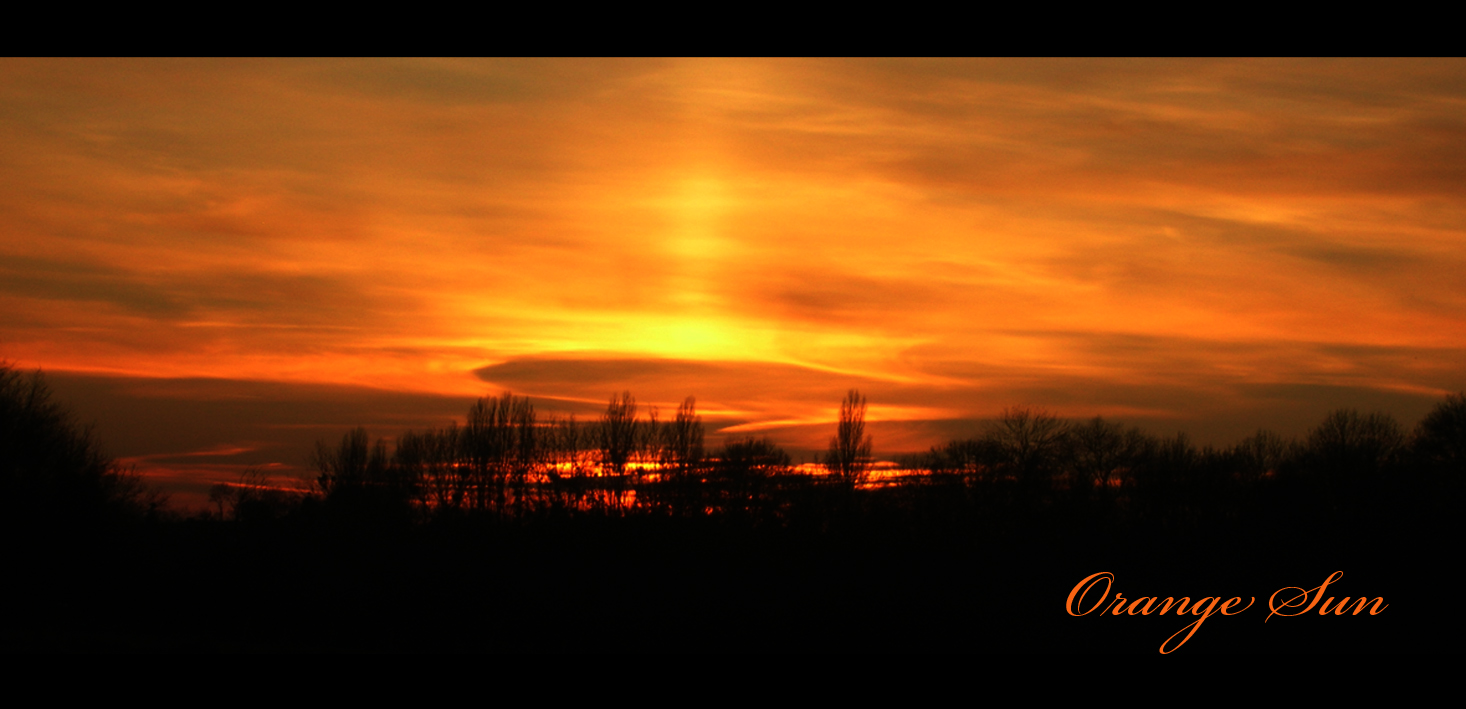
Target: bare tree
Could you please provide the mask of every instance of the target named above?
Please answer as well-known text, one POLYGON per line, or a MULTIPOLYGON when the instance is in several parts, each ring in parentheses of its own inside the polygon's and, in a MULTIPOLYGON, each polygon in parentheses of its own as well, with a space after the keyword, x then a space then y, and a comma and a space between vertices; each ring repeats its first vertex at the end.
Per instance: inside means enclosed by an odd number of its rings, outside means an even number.
POLYGON ((871 439, 864 433, 866 406, 866 400, 856 389, 850 389, 841 405, 837 435, 831 439, 829 452, 824 463, 827 469, 852 488, 863 479, 870 465, 872 445, 871 439))
POLYGON ((628 462, 636 448, 637 440, 636 414, 637 404, 628 391, 618 395, 613 394, 601 419, 598 433, 602 455, 602 467, 608 467, 617 474, 624 473, 628 462))
POLYGON ((471 486, 473 506, 480 508, 492 507, 502 512, 507 508, 511 492, 516 505, 522 502, 528 474, 538 461, 534 408, 527 398, 514 396, 507 391, 501 396, 480 398, 470 409, 461 440, 473 482, 471 486))
POLYGON ((429 491, 440 510, 460 510, 466 503, 468 481, 460 464, 460 452, 462 448, 461 430, 455 421, 440 431, 435 431, 427 440, 429 458, 425 475, 429 491))
POLYGON ((422 434, 409 431, 399 437, 393 457, 393 465, 399 484, 410 493, 411 498, 438 512, 461 508, 465 503, 467 479, 459 468, 459 429, 455 421, 445 428, 440 430, 431 429, 422 434))
POLYGON ((585 475, 592 465, 591 454, 594 448, 595 442, 589 432, 576 419, 572 413, 566 418, 555 421, 554 431, 558 462, 565 462, 568 475, 574 477, 585 475))
POLYGON ((1330 412, 1318 426, 1310 432, 1307 441, 1307 449, 1315 467, 1332 475, 1350 478, 1370 477, 1385 470, 1392 465, 1404 449, 1406 441, 1405 434, 1395 419, 1387 414, 1378 412, 1364 415, 1353 409, 1338 409, 1330 412))
POLYGON ((1275 474, 1282 465, 1294 443, 1269 430, 1259 429, 1256 433, 1234 445, 1227 451, 1235 474, 1240 481, 1250 483, 1262 479, 1270 474, 1275 474))
POLYGON ((1036 411, 1026 408, 1016 407, 1005 409, 990 430, 989 436, 1002 452, 1006 464, 1020 482, 1038 486, 1047 483, 1053 472, 1065 435, 1065 427, 1060 420, 1044 411, 1036 411))
POLYGON ((715 504, 727 513, 753 513, 764 507, 768 501, 770 489, 777 486, 777 479, 789 470, 791 463, 790 457, 769 438, 757 439, 750 437, 738 440, 727 440, 711 477, 715 504))
POLYGON ((1073 475, 1071 483, 1077 491, 1086 493, 1096 490, 1105 492, 1120 481, 1122 475, 1128 471, 1145 451, 1148 440, 1140 430, 1132 427, 1128 430, 1119 423, 1109 422, 1098 416, 1088 421, 1070 426, 1064 440, 1069 465, 1073 475))
POLYGON ((276 519, 285 515, 298 501, 297 493, 281 487, 259 466, 251 466, 242 472, 237 482, 212 485, 209 501, 215 505, 220 519, 232 519, 236 521, 250 521, 276 519))
POLYGON ((318 472, 317 483, 320 490, 328 499, 359 496, 368 487, 384 483, 388 465, 385 442, 380 439, 372 447, 365 428, 357 427, 343 436, 339 444, 334 449, 323 441, 319 441, 311 462, 318 472))
POLYGON ((225 520, 233 508, 233 489, 228 483, 215 483, 210 489, 209 500, 210 504, 215 506, 218 520, 225 520))
POLYGON ((664 429, 665 444, 662 465, 680 475, 685 475, 700 462, 703 456, 704 431, 702 421, 695 411, 695 398, 689 395, 678 408, 675 419, 664 429))
MULTIPOLYGON (((647 410, 647 420, 637 424, 636 456, 640 464, 644 465, 654 463, 658 463, 663 459, 665 450, 665 442, 663 438, 663 425, 659 419, 659 411, 655 405, 648 405, 647 410)), ((638 478, 642 468, 637 468, 638 478)))
POLYGON ((1414 433, 1413 444, 1416 454, 1426 465, 1443 472, 1461 473, 1466 470, 1466 393, 1457 393, 1449 395, 1420 421, 1414 433))

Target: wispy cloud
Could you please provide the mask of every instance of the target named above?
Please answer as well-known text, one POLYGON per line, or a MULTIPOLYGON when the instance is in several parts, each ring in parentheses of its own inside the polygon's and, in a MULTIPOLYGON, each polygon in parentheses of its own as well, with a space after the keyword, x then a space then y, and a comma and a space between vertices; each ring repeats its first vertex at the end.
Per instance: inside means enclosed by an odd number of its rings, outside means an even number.
MULTIPOLYGON (((268 381, 385 389, 465 400, 501 385, 586 414, 614 389, 667 405, 696 394, 731 427, 819 420, 855 385, 888 417, 910 421, 980 418, 1014 402, 1169 420, 1220 421, 1266 405, 1308 417, 1322 398, 1416 409, 1412 396, 1465 389, 1466 262, 1466 62, 1455 60, 6 60, 0 63, 0 354, 28 366, 149 378, 268 381)), ((187 452, 222 443, 199 438, 167 449, 187 452)))

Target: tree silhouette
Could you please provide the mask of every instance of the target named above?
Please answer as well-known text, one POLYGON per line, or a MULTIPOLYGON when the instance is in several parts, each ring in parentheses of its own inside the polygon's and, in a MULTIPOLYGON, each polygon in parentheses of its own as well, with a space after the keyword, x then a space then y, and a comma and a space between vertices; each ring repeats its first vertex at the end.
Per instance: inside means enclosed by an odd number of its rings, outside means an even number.
POLYGON ((911 467, 922 468, 940 476, 953 475, 970 482, 979 482, 991 472, 996 464, 1001 462, 1002 454, 991 437, 953 440, 941 446, 932 446, 927 453, 917 456, 911 467))
POLYGON ((522 505, 529 472, 538 464, 539 456, 534 408, 527 398, 514 396, 506 391, 501 397, 482 397, 470 407, 465 426, 460 435, 460 442, 468 465, 470 505, 478 510, 492 508, 502 513, 512 503, 516 506, 522 505))
POLYGON ((1413 449, 1420 463, 1443 472, 1466 473, 1466 392, 1449 395, 1420 421, 1413 435, 1413 449))
POLYGON ((680 475, 686 475, 701 461, 703 454, 704 431, 702 421, 695 411, 695 398, 689 395, 679 407, 673 421, 664 429, 665 443, 662 465, 680 475))
POLYGON ((565 464, 567 474, 573 477, 585 476, 593 467, 593 455, 596 444, 593 433, 576 421, 575 415, 571 414, 566 418, 555 421, 554 438, 557 462, 565 464))
POLYGON ((1253 482, 1277 473, 1289 454, 1291 443, 1270 430, 1259 429, 1256 433, 1231 447, 1228 452, 1230 457, 1232 470, 1241 482, 1253 482))
POLYGON ((1045 412, 1022 407, 1011 407, 1005 409, 989 431, 989 435, 1002 453, 1007 469, 1026 487, 1046 487, 1054 471, 1065 436, 1064 422, 1045 412))
POLYGON ((618 395, 613 394, 601 419, 598 433, 602 455, 602 465, 607 466, 617 475, 623 474, 629 461, 637 446, 636 403, 628 391, 618 395))
POLYGON ((635 470, 637 482, 641 479, 640 474, 648 464, 660 463, 665 457, 664 425, 660 422, 658 408, 654 405, 648 405, 647 410, 647 420, 635 423, 636 433, 635 456, 640 465, 635 470))
POLYGON ((871 439, 864 433, 866 406, 866 400, 856 389, 850 389, 841 404, 837 435, 832 437, 825 465, 830 472, 852 488, 863 479, 870 465, 872 445, 871 439))
POLYGON ((295 503, 296 494, 280 488, 260 467, 252 466, 241 473, 236 484, 223 483, 212 486, 209 499, 216 507, 220 519, 232 519, 236 521, 255 521, 275 519, 286 515, 295 503))
POLYGON ((1106 421, 1098 416, 1084 423, 1070 426, 1065 437, 1068 464, 1073 477, 1070 484, 1083 495, 1095 490, 1105 494, 1120 480, 1122 475, 1133 467, 1146 448, 1148 441, 1146 436, 1136 428, 1127 429, 1120 424, 1106 421))
POLYGON ((365 428, 359 426, 344 435, 335 449, 320 440, 311 461, 318 473, 316 484, 328 501, 347 501, 354 503, 365 497, 369 489, 381 487, 387 482, 388 459, 385 442, 380 439, 372 447, 365 428))
POLYGON ((787 453, 767 437, 760 439, 749 437, 738 440, 729 439, 725 443, 713 479, 719 498, 720 506, 728 513, 753 513, 766 504, 772 484, 777 478, 788 472, 792 461, 787 453))
POLYGON ((779 474, 787 470, 791 463, 788 454, 767 437, 760 439, 748 437, 743 439, 731 439, 725 442, 719 462, 720 471, 727 476, 763 476, 779 474))
POLYGON ((158 512, 166 499, 129 470, 123 469, 103 453, 89 428, 78 428, 67 411, 55 402, 41 372, 22 376, 8 363, 0 362, 0 517, 16 522, 26 518, 121 515, 125 517, 158 512))
POLYGON ((431 509, 441 512, 462 509, 467 503, 469 481, 460 462, 462 446, 461 430, 455 421, 440 430, 430 430, 420 435, 410 431, 399 438, 394 457, 394 465, 404 479, 415 482, 414 487, 431 509))
POLYGON ((1186 495, 1196 480, 1195 472, 1201 457, 1192 445, 1188 436, 1182 431, 1173 436, 1151 440, 1140 457, 1132 474, 1138 496, 1146 500, 1154 512, 1178 513, 1186 495))
POLYGON ((1312 465, 1317 472, 1350 480, 1369 478, 1381 472, 1394 463, 1404 448, 1405 438, 1403 431, 1393 417, 1379 412, 1363 415, 1353 409, 1338 409, 1329 413, 1321 423, 1309 434, 1306 445, 1312 465))

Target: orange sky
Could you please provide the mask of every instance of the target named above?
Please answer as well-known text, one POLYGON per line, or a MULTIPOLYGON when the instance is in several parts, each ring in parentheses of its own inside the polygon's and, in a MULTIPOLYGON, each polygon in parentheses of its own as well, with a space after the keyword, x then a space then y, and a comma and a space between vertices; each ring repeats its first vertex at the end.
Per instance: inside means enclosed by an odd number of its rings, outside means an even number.
MULTIPOLYGON (((692 393, 710 422, 778 433, 817 448, 846 388, 860 386, 875 420, 925 422, 886 428, 876 450, 919 450, 1013 403, 1075 416, 1101 414, 1224 440, 1259 424, 1298 433, 1333 406, 1387 409, 1410 425, 1438 398, 1466 387, 1466 61, 1454 60, 28 60, 0 61, 0 358, 55 374, 107 375, 121 391, 142 391, 153 378, 209 380, 217 393, 269 383, 329 398, 360 386, 435 398, 451 413, 399 418, 417 425, 446 422, 468 398, 508 388, 535 397, 540 409, 593 413, 617 389, 668 409, 692 393)), ((98 433, 134 455, 230 450, 239 440, 136 444, 98 433)), ((276 449, 294 465, 305 453, 276 449)))

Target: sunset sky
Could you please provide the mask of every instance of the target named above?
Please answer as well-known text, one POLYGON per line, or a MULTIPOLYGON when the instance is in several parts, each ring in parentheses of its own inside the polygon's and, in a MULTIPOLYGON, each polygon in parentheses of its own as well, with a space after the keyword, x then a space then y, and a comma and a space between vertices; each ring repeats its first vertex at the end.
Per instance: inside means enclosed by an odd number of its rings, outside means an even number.
POLYGON ((829 438, 843 392, 855 386, 868 396, 877 455, 890 456, 970 434, 1007 405, 1033 405, 1063 416, 1107 416, 1160 433, 1188 432, 1199 443, 1229 443, 1261 426, 1300 435, 1334 406, 1387 411, 1409 426, 1447 393, 1466 389, 1466 62, 1458 60, 29 60, 0 60, 0 359, 46 372, 55 389, 112 451, 160 480, 224 480, 251 463, 300 471, 312 442, 362 423, 383 437, 461 419, 472 398, 508 390, 532 397, 539 411, 593 419, 617 390, 669 413, 690 394, 715 435, 768 434, 792 450, 816 451, 829 438))

